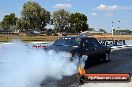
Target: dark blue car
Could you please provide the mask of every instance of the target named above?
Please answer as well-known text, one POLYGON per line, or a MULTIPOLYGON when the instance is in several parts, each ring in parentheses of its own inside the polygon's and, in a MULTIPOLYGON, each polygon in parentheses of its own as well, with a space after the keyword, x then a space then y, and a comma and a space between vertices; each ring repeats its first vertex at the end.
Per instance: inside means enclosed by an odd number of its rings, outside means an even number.
POLYGON ((109 61, 109 55, 111 51, 111 48, 106 46, 101 45, 96 39, 92 37, 78 36, 65 36, 67 37, 62 37, 56 40, 52 45, 47 48, 49 50, 53 50, 57 52, 64 52, 66 53, 66 57, 74 58, 77 57, 81 59, 81 58, 85 56, 86 57, 88 57, 86 61, 86 65, 85 63, 86 66, 91 63, 97 63, 102 62, 109 61))

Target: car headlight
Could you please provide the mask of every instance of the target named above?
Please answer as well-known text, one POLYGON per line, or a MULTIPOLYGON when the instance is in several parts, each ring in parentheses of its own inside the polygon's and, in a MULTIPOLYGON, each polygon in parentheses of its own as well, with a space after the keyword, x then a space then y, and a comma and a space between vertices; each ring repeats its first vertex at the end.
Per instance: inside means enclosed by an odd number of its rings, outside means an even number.
POLYGON ((69 58, 72 57, 72 53, 68 52, 65 52, 64 54, 64 58, 65 57, 69 58))

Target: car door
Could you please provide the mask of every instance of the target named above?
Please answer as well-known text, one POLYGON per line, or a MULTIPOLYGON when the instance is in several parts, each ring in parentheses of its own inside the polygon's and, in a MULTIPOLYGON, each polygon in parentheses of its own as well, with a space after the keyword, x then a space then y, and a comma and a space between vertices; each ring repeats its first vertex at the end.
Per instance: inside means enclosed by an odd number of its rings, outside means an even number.
POLYGON ((92 42, 95 54, 96 57, 101 57, 103 55, 104 51, 104 50, 101 45, 95 38, 91 38, 91 42, 92 42))
POLYGON ((82 50, 81 50, 83 54, 84 55, 88 55, 89 57, 93 57, 95 53, 95 51, 91 41, 89 38, 86 38, 82 40, 82 50))

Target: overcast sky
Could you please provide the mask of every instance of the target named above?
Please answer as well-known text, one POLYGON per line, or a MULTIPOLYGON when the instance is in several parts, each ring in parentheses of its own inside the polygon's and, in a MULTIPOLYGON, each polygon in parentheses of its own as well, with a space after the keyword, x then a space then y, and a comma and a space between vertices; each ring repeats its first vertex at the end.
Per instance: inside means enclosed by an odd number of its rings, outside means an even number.
MULTIPOLYGON (((118 29, 118 26, 121 29, 131 29, 132 31, 132 0, 31 0, 38 2, 42 7, 51 12, 53 12, 59 9, 66 9, 68 11, 72 13, 79 12, 84 14, 87 15, 88 19, 88 23, 89 25, 97 30, 97 29, 101 28, 105 29, 110 32, 111 31, 112 21, 112 20, 114 21, 114 25, 115 29, 118 29), (119 21, 121 22, 118 22, 119 21)), ((4 15, 12 13, 15 13, 19 18, 20 16, 20 12, 23 4, 29 0, 0 0, 0 20, 2 20, 4 15)))

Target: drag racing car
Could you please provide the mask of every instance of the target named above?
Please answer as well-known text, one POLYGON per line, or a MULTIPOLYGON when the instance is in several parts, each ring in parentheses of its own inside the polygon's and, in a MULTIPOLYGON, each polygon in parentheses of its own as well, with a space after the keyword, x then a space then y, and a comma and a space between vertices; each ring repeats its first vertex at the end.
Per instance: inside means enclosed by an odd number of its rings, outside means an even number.
POLYGON ((87 61, 86 59, 85 64, 86 67, 93 63, 97 63, 109 61, 110 59, 109 60, 109 55, 111 51, 111 48, 110 47, 101 45, 96 39, 92 37, 78 36, 64 36, 66 37, 62 37, 56 40, 52 45, 47 48, 49 50, 53 50, 57 52, 65 52, 66 56, 67 57, 74 58, 72 57, 76 58, 80 58, 80 59, 85 56, 86 58, 87 56, 87 61))

